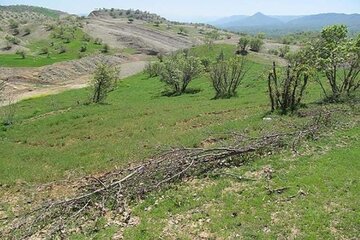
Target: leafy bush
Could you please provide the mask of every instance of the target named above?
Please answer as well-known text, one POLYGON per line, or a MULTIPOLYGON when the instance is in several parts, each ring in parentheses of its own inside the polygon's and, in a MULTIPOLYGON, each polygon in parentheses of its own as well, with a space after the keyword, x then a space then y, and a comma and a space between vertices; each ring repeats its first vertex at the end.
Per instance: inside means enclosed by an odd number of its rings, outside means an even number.
POLYGON ((262 39, 255 37, 257 38, 252 38, 250 41, 250 50, 255 52, 259 52, 261 48, 264 43, 262 39))
POLYGON ((101 50, 102 53, 108 53, 110 49, 109 45, 108 44, 104 44, 101 50))
POLYGON ((24 50, 17 50, 16 53, 18 55, 23 59, 25 59, 26 58, 26 54, 24 50))
POLYGON ((102 43, 102 39, 98 38, 97 37, 94 41, 94 44, 99 45, 103 44, 102 43))
POLYGON ((279 53, 279 57, 285 58, 286 56, 290 51, 290 46, 288 45, 283 45, 285 46, 281 47, 278 49, 279 53))
POLYGON ((187 56, 186 54, 182 53, 167 58, 163 61, 163 65, 162 70, 160 74, 160 78, 162 82, 166 83, 172 90, 172 95, 179 95, 184 94, 189 83, 203 71, 203 67, 199 58, 191 56, 187 56))
POLYGON ((65 53, 67 50, 65 46, 64 45, 60 45, 58 49, 58 53, 61 54, 65 53))
POLYGON ((49 53, 49 49, 47 47, 43 47, 43 49, 42 47, 39 54, 41 55, 45 55, 49 53))
POLYGON ((247 52, 247 48, 250 42, 250 38, 248 36, 244 36, 240 38, 239 41, 238 45, 239 45, 241 55, 242 54, 246 54, 247 52))
POLYGON ((159 76, 162 70, 162 64, 159 62, 150 62, 146 65, 145 70, 145 71, 149 76, 149 78, 151 78, 159 76))
POLYGON ((7 41, 7 42, 12 44, 17 45, 20 43, 20 40, 17 38, 16 37, 7 35, 5 38, 7 41))
POLYGON ((26 36, 30 34, 31 32, 30 28, 26 28, 25 27, 23 36, 26 36))
POLYGON ((80 52, 86 52, 87 50, 87 46, 88 45, 84 44, 80 47, 80 52))

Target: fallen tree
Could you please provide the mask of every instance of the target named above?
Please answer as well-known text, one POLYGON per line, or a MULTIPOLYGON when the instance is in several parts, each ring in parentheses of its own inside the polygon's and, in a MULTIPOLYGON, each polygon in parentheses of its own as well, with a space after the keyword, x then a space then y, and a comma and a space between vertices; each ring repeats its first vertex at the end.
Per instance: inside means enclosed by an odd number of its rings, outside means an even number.
POLYGON ((36 208, 18 216, 8 224, 4 229, 0 229, 0 238, 15 239, 41 238, 42 239, 65 238, 71 234, 93 229, 99 219, 104 217, 125 225, 130 221, 130 215, 127 209, 127 202, 142 198, 148 193, 159 190, 181 180, 194 176, 198 176, 216 169, 232 166, 239 166, 256 157, 266 156, 270 153, 286 148, 291 148, 294 152, 302 139, 315 138, 323 126, 330 122, 330 114, 321 114, 304 126, 291 132, 279 133, 269 133, 259 137, 253 138, 238 134, 231 134, 233 138, 233 143, 225 147, 205 148, 178 148, 167 151, 140 165, 107 173, 100 177, 90 177, 85 184, 79 183, 78 189, 73 197, 59 201, 46 201, 36 208))

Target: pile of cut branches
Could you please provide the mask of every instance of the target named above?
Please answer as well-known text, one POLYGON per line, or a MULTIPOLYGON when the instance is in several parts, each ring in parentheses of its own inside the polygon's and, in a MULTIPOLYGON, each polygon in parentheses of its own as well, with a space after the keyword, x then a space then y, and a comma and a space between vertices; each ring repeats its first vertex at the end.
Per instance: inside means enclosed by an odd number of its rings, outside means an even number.
POLYGON ((281 149, 290 148, 294 150, 301 140, 308 138, 316 138, 322 126, 329 122, 330 118, 329 114, 314 117, 307 125, 288 133, 266 134, 260 137, 252 138, 239 134, 233 134, 233 144, 225 147, 205 148, 180 148, 172 149, 138 166, 110 172, 100 177, 91 177, 87 179, 86 183, 79 187, 77 193, 73 198, 60 201, 51 201, 43 203, 37 208, 20 216, 8 223, 6 229, 0 229, 0 238, 11 235, 13 239, 41 238, 41 239, 58 237, 65 238, 73 233, 84 232, 95 228, 97 221, 102 218, 126 225, 130 219, 130 214, 126 206, 128 201, 135 200, 143 197, 148 193, 158 190, 178 181, 194 176, 198 176, 216 169, 232 166, 238 166, 255 157, 260 157, 281 149))

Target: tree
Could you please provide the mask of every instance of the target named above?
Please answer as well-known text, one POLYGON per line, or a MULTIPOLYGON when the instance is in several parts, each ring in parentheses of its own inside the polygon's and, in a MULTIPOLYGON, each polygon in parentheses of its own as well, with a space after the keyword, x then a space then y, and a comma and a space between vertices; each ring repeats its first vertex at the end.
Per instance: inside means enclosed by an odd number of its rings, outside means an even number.
POLYGON ((228 98, 236 96, 238 87, 248 71, 246 58, 244 56, 238 57, 240 56, 236 56, 227 60, 219 58, 219 60, 210 67, 210 77, 213 87, 216 92, 215 99, 222 98, 228 98))
POLYGON ((190 82, 199 75, 203 71, 203 67, 199 58, 191 56, 187 56, 186 54, 182 53, 167 58, 163 61, 163 65, 162 70, 160 74, 160 78, 162 82, 166 83, 173 90, 172 95, 180 95, 186 92, 187 87, 190 82))
POLYGON ((290 47, 289 45, 285 45, 283 46, 278 49, 279 55, 279 57, 283 58, 287 57, 286 56, 290 51, 290 47))
POLYGON ((26 58, 26 54, 24 50, 17 50, 16 53, 18 55, 23 59, 25 59, 26 58))
POLYGON ((319 39, 306 48, 306 54, 312 65, 316 66, 317 70, 325 75, 331 91, 330 95, 327 91, 320 78, 317 80, 322 88, 327 99, 333 101, 339 101, 342 97, 345 94, 349 95, 359 89, 360 85, 359 72, 360 74, 360 34, 354 39, 350 39, 347 37, 348 31, 347 27, 343 25, 332 25, 334 26, 325 27, 322 31, 319 39))
POLYGON ((102 53, 108 53, 110 49, 109 45, 108 44, 104 44, 101 50, 102 53))
POLYGON ((112 90, 114 89, 117 80, 119 76, 119 70, 115 68, 104 63, 100 63, 102 64, 98 64, 94 73, 94 76, 92 84, 93 91, 92 98, 92 102, 95 103, 99 103, 103 102, 106 98, 108 93, 112 90))
POLYGON ((261 48, 264 43, 263 40, 257 37, 253 38, 250 41, 250 50, 255 52, 259 52, 261 48))
POLYGON ((242 36, 239 40, 239 43, 238 44, 240 49, 240 53, 242 54, 246 54, 247 52, 247 48, 250 42, 250 38, 246 36, 242 36))
POLYGON ((280 74, 275 62, 273 62, 273 66, 271 71, 268 76, 268 87, 269 95, 271 106, 271 111, 280 110, 282 114, 286 114, 289 111, 294 111, 300 106, 303 95, 305 90, 307 86, 310 75, 310 70, 306 65, 299 61, 295 61, 287 66, 285 74, 280 74))
POLYGON ((30 34, 31 32, 30 28, 26 28, 25 27, 23 36, 26 36, 30 34))

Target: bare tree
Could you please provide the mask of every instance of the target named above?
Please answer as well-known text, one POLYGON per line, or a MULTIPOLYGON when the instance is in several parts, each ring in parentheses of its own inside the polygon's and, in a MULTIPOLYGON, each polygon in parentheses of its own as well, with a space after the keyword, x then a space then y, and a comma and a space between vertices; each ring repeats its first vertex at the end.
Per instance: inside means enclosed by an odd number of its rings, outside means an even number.
POLYGON ((219 58, 217 62, 213 64, 210 70, 210 76, 212 83, 214 90, 215 88, 216 94, 215 99, 222 98, 229 98, 235 96, 237 92, 237 89, 248 71, 246 58, 243 56, 241 57, 237 56, 227 60, 219 58))
POLYGON ((271 106, 271 111, 280 110, 282 114, 286 114, 289 110, 293 111, 297 109, 301 103, 302 97, 308 83, 309 75, 307 67, 303 65, 298 65, 292 66, 289 64, 286 69, 286 73, 282 75, 278 73, 278 70, 274 61, 273 64, 272 70, 268 76, 268 87, 271 106))

